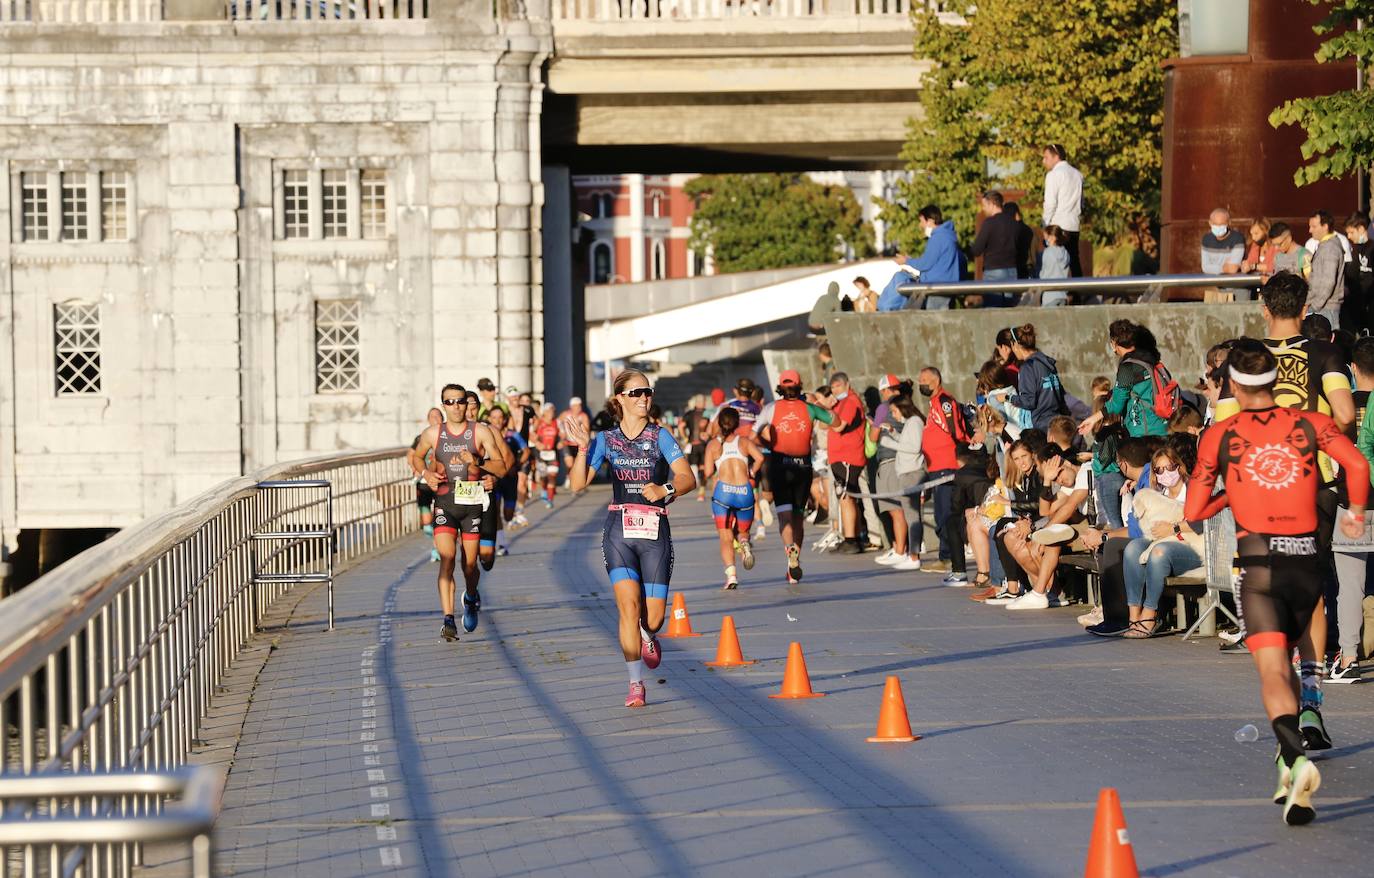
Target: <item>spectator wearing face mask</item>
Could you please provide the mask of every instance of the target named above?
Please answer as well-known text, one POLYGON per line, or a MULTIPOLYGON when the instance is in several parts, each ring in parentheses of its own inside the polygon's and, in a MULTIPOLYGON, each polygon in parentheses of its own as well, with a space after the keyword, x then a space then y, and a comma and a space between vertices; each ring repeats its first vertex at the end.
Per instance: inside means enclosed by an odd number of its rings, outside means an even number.
POLYGON ((1241 272, 1245 254, 1245 239, 1243 235, 1230 227, 1230 213, 1223 208, 1217 208, 1209 216, 1209 231, 1203 235, 1201 243, 1201 273, 1213 275, 1234 274, 1241 272))

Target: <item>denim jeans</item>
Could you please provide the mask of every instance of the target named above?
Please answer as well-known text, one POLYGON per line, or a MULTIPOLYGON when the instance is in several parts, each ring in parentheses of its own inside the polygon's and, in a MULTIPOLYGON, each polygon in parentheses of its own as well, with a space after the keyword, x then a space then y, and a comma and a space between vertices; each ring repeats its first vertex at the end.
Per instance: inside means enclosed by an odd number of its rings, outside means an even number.
MULTIPOLYGON (((983 299, 984 303, 983 307, 1012 307, 1016 301, 1016 294, 1002 293, 994 293, 992 294, 984 294, 983 299)), ((1003 268, 1001 269, 984 269, 982 277, 983 281, 1018 280, 1016 268, 1003 268)))
POLYGON ((1000 584, 1006 577, 1005 571, 1002 565, 1000 555, 997 549, 997 538, 995 534, 998 522, 993 527, 988 529, 990 556, 989 572, 992 584, 1000 584))
POLYGON ((1099 523, 1104 523, 1112 529, 1118 529, 1124 526, 1121 513, 1122 507, 1121 489, 1125 483, 1125 476, 1119 472, 1105 472, 1095 476, 1094 483, 1099 523))
MULTIPOLYGON (((950 548, 946 536, 945 523, 951 513, 953 494, 953 483, 949 482, 938 486, 933 489, 934 501, 934 519, 940 545, 939 552, 939 560, 950 560, 950 548)), ((931 481, 955 474, 953 470, 940 470, 928 472, 927 479, 931 481)))
POLYGON ((1201 565, 1201 558, 1187 543, 1172 539, 1162 541, 1151 550, 1145 564, 1140 563, 1142 555, 1153 541, 1148 536, 1131 540, 1123 554, 1124 578, 1128 605, 1153 611, 1157 609, 1168 576, 1184 573, 1201 565))

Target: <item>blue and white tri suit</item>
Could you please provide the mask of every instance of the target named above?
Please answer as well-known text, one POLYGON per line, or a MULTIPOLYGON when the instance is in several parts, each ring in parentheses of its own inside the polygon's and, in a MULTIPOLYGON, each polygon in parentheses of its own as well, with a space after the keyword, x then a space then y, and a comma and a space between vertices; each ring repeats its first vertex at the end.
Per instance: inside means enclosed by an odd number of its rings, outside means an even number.
POLYGON ((603 556, 611 582, 631 580, 642 584, 646 597, 666 600, 673 566, 673 551, 665 500, 649 501, 643 497, 643 488, 648 484, 667 484, 672 480, 671 464, 684 456, 667 429, 648 424, 634 440, 626 437, 619 426, 597 434, 590 445, 588 456, 589 472, 596 473, 604 462, 609 462, 613 495, 603 530, 603 556), (625 537, 623 525, 625 507, 654 507, 665 510, 657 516, 658 530, 655 539, 625 537))

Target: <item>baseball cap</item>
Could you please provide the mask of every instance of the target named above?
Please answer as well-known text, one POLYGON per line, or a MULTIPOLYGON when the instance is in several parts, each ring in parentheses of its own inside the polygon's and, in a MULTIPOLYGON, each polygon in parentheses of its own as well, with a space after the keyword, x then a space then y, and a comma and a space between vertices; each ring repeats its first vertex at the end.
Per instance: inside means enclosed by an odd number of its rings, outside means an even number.
POLYGON ((801 380, 799 373, 795 370, 789 369, 784 371, 780 374, 779 381, 779 386, 800 386, 801 380))
POLYGON ((509 385, 505 390, 506 395, 510 396, 514 396, 519 395, 518 388, 514 385, 509 385))
POLYGON ((490 378, 481 378, 477 383, 477 387, 482 390, 492 391, 496 390, 496 386, 490 378))
POLYGON ((579 405, 583 403, 582 398, 578 396, 574 396, 570 398, 569 403, 570 406, 575 405, 579 405))
POLYGON ((878 385, 879 390, 884 390, 896 388, 901 383, 896 375, 891 373, 887 373, 880 377, 878 385))

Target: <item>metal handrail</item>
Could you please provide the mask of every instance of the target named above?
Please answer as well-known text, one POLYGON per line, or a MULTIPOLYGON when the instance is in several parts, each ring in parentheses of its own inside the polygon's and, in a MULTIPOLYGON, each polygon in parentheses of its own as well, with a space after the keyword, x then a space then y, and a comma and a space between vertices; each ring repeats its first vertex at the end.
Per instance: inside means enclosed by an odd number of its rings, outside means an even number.
MULTIPOLYGON (((0 605, 0 777, 85 775, 125 771, 166 772, 184 765, 216 687, 273 602, 300 579, 254 582, 254 534, 318 530, 322 516, 330 524, 330 540, 292 540, 274 549, 272 571, 295 575, 314 568, 336 545, 340 564, 362 556, 419 527, 410 471, 404 446, 369 452, 326 456, 273 466, 221 484, 179 507, 126 530, 52 571, 0 605), (260 483, 313 481, 338 486, 321 517, 319 500, 296 502, 286 492, 260 489, 260 483)), ((101 874, 127 874, 142 856, 139 843, 102 843, 64 851, 62 842, 46 842, 49 872, 58 874, 73 860, 98 860, 101 874)), ((161 796, 123 793, 109 813, 97 812, 98 800, 73 800, 73 814, 140 818, 161 811, 161 796)), ((25 847, 23 874, 33 874, 33 847, 25 847)))
POLYGON ((914 294, 933 295, 956 298, 975 295, 1051 291, 1064 291, 1074 294, 1108 293, 1117 296, 1140 296, 1145 302, 1160 301, 1164 289, 1182 287, 1206 287, 1228 289, 1257 289, 1263 285, 1263 278, 1253 274, 1207 275, 1203 274, 1155 275, 1069 278, 1065 279, 1025 279, 903 284, 897 288, 900 294, 909 298, 914 294))
POLYGON ((159 773, 106 773, 0 777, 0 801, 37 803, 56 800, 67 802, 64 816, 29 814, 19 817, 10 812, 0 823, 0 847, 50 845, 82 846, 166 842, 191 842, 193 876, 209 878, 212 870, 212 853, 209 837, 222 805, 223 775, 216 769, 205 765, 159 773), (116 798, 134 796, 176 797, 180 801, 161 812, 139 817, 106 816, 98 813, 80 814, 76 803, 86 799, 111 802, 116 798))

